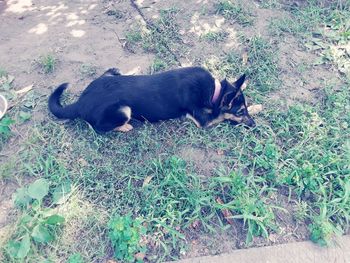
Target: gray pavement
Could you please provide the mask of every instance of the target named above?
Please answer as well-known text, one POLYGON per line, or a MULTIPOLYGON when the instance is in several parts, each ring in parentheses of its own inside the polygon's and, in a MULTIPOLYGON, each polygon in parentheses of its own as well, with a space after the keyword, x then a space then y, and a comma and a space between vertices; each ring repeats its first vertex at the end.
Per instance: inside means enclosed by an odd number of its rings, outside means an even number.
POLYGON ((300 263, 350 263, 350 235, 338 238, 334 246, 326 248, 316 245, 309 241, 292 243, 285 244, 267 247, 254 248, 237 250, 231 253, 214 256, 201 257, 177 261, 177 263, 233 263, 237 262, 242 263, 300 263))

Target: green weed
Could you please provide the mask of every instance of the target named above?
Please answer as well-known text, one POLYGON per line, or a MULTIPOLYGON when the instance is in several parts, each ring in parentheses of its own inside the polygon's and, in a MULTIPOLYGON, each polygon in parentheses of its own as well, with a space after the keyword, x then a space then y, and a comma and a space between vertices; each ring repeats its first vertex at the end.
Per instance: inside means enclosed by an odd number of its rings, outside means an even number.
POLYGON ((331 218, 328 217, 326 209, 327 209, 324 205, 320 210, 320 214, 318 215, 314 215, 312 218, 312 222, 309 227, 311 234, 310 238, 313 242, 317 243, 322 246, 325 246, 330 245, 334 235, 341 235, 343 232, 341 228, 335 226, 334 223, 331 218))

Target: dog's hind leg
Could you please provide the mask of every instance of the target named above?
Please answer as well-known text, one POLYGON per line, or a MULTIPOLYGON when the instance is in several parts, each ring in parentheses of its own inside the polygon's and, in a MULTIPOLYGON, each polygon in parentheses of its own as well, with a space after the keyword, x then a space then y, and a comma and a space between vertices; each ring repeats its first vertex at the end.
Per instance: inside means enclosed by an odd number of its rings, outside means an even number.
POLYGON ((103 114, 97 123, 93 126, 95 130, 102 132, 106 132, 114 130, 124 132, 130 131, 133 127, 129 124, 127 123, 130 121, 131 117, 131 108, 127 106, 121 106, 117 104, 116 104, 108 106, 104 111, 103 114))
POLYGON ((119 126, 114 129, 115 131, 126 132, 127 132, 133 129, 133 126, 128 123, 130 121, 131 117, 131 108, 127 106, 124 106, 119 109, 119 112, 123 113, 127 119, 124 123, 123 125, 119 126))

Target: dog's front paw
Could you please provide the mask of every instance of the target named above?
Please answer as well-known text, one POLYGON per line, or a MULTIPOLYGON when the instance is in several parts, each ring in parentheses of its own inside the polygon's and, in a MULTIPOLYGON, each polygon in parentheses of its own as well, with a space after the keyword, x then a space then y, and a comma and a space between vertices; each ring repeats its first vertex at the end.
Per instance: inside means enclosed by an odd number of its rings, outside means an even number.
POLYGON ((127 123, 122 126, 115 128, 116 131, 124 132, 128 132, 132 130, 133 128, 133 126, 127 123))

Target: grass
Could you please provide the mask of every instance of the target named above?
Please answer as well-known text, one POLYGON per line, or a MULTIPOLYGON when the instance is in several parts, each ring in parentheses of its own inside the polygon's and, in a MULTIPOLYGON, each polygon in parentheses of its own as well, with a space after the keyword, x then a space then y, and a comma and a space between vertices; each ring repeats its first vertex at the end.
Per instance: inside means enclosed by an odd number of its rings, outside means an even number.
POLYGON ((158 58, 155 58, 150 68, 150 74, 152 74, 163 71, 168 68, 168 66, 166 62, 158 58))
POLYGON ((179 10, 174 7, 160 10, 160 15, 158 19, 144 26, 137 25, 137 29, 130 30, 125 33, 126 43, 126 47, 132 52, 136 52, 137 47, 143 46, 144 51, 153 53, 157 56, 149 69, 152 74, 161 70, 164 70, 179 63, 178 62, 175 53, 182 52, 181 38, 179 34, 179 26, 176 20, 179 10))
POLYGON ((81 64, 80 70, 81 74, 86 77, 91 77, 96 75, 97 71, 97 67, 93 65, 89 64, 83 64, 82 66, 81 64))
MULTIPOLYGON (((348 158, 349 144, 347 139, 349 118, 347 103, 349 96, 346 88, 336 92, 332 87, 328 87, 321 107, 310 107, 306 105, 295 105, 286 112, 282 112, 273 107, 262 116, 268 124, 249 131, 224 124, 209 130, 199 130, 187 121, 184 126, 179 120, 170 124, 146 125, 137 129, 131 134, 110 134, 106 136, 97 135, 82 122, 76 122, 63 126, 50 120, 33 128, 30 139, 17 157, 16 176, 30 176, 47 178, 53 185, 58 185, 67 179, 82 188, 81 200, 97 207, 105 216, 130 213, 143 219, 147 226, 147 254, 153 261, 174 258, 186 252, 186 233, 198 224, 201 232, 219 232, 218 225, 225 229, 230 227, 222 216, 221 209, 230 209, 237 224, 242 224, 248 247, 256 235, 267 237, 272 233, 279 231, 279 224, 275 216, 276 208, 287 214, 285 209, 278 207, 275 195, 279 189, 287 188, 291 194, 290 200, 299 204, 296 216, 300 222, 309 222, 312 238, 322 244, 328 243, 333 233, 347 230, 350 204, 348 197, 348 158), (225 157, 218 168, 211 171, 212 177, 204 177, 199 173, 201 164, 191 160, 186 161, 179 156, 181 147, 189 145, 204 151, 224 151, 225 157), (218 196, 224 201, 223 205, 216 202, 218 196)), ((106 230, 108 225, 103 223, 90 231, 103 231, 96 236, 103 241, 94 247, 99 255, 85 247, 74 246, 74 250, 64 246, 64 258, 73 253, 81 253, 89 262, 92 255, 99 258, 109 251, 106 230)), ((82 215, 78 222, 91 222, 79 226, 82 232, 92 222, 89 215, 82 215)), ((48 248, 44 252, 54 258, 57 251, 48 248)), ((95 242, 94 232, 90 234, 88 242, 95 242)), ((65 241, 63 237, 56 242, 60 248, 65 241)), ((92 210, 93 219, 97 216, 92 210)))
POLYGON ((245 65, 243 61, 243 55, 238 54, 237 52, 233 50, 220 58, 214 57, 206 61, 206 67, 208 68, 217 75, 223 77, 227 77, 233 81, 235 79, 241 74, 246 73, 250 80, 250 87, 247 91, 247 94, 257 102, 261 102, 266 94, 271 91, 276 90, 280 85, 279 74, 280 70, 277 65, 278 53, 273 46, 261 37, 254 37, 250 38, 242 38, 241 41, 247 48, 247 55, 248 59, 245 65))
POLYGON ((47 74, 52 73, 55 69, 57 65, 57 60, 53 55, 49 54, 48 55, 44 55, 39 58, 38 63, 40 67, 46 75, 47 74))
POLYGON ((143 47, 146 51, 155 53, 158 59, 163 60, 166 64, 170 66, 174 65, 178 63, 175 52, 180 53, 182 52, 181 38, 179 34, 179 26, 176 20, 179 10, 174 7, 168 9, 160 10, 160 17, 155 21, 152 24, 148 25, 147 31, 143 38, 143 47))
POLYGON ((0 78, 7 75, 7 72, 4 68, 0 67, 0 78))
POLYGON ((259 0, 258 3, 259 1, 259 6, 263 8, 273 9, 274 8, 279 8, 281 5, 278 0, 259 0))
POLYGON ((235 1, 233 4, 232 2, 228 0, 223 0, 225 1, 220 1, 215 5, 215 9, 216 13, 221 15, 232 22, 236 22, 241 25, 244 26, 250 26, 254 24, 254 20, 253 15, 249 10, 249 9, 244 6, 244 2, 240 1, 235 1))
POLYGON ((226 40, 228 35, 227 32, 221 31, 219 32, 209 32, 205 34, 202 35, 202 38, 207 41, 210 42, 222 42, 226 40))
POLYGON ((138 30, 131 30, 133 31, 128 31, 125 35, 127 42, 132 43, 138 43, 138 42, 142 41, 142 35, 140 31, 138 30))
MULTIPOLYGON (((249 88, 245 92, 256 102, 263 102, 268 106, 256 119, 258 125, 253 131, 223 123, 211 129, 198 129, 189 120, 176 120, 155 124, 135 124, 135 129, 128 134, 116 133, 98 135, 83 121, 74 121, 63 124, 46 117, 40 121, 33 119, 30 127, 13 124, 21 131, 21 136, 15 133, 22 147, 14 148, 11 157, 1 156, 5 161, 0 163, 1 180, 14 179, 20 181, 34 180, 44 177, 49 183, 49 193, 43 200, 42 207, 53 209, 65 218, 65 222, 55 233, 55 239, 48 244, 35 244, 27 257, 28 261, 44 261, 93 262, 106 261, 119 251, 125 259, 133 260, 136 252, 143 252, 145 246, 147 260, 153 262, 176 259, 187 254, 194 236, 210 235, 214 247, 220 247, 220 239, 215 240, 215 235, 232 237, 229 233, 239 229, 235 237, 244 242, 246 247, 256 245, 258 236, 269 240, 271 235, 279 235, 285 226, 284 216, 293 218, 289 227, 306 226, 311 240, 321 245, 329 245, 334 236, 349 231, 350 194, 350 133, 349 80, 336 84, 322 83, 319 102, 315 104, 296 102, 287 109, 283 103, 269 100, 271 92, 283 87, 279 79, 278 52, 273 41, 257 36, 240 38, 240 43, 246 47, 247 59, 235 50, 207 59, 206 66, 218 76, 227 76, 231 81, 239 75, 246 72, 250 80, 249 88), (126 226, 124 239, 119 238, 119 232, 111 233, 111 222, 116 218, 126 226), (58 204, 52 205, 54 196, 66 189, 66 185, 70 185, 70 193, 58 204), (141 236, 128 235, 128 228, 131 232, 140 227, 146 229, 141 236), (132 246, 129 254, 118 248, 132 246), (195 150, 195 156, 185 155, 191 150, 195 150)), ((157 54, 151 66, 151 74, 175 65, 175 55, 181 55, 182 50, 177 21, 178 9, 168 9, 161 12, 160 17, 145 32, 137 31, 126 36, 128 42, 143 45, 145 50, 157 54)), ((321 38, 322 43, 339 43, 347 38, 347 30, 344 24, 346 10, 332 6, 325 7, 309 1, 307 6, 291 10, 292 16, 297 15, 300 19, 289 20, 296 24, 291 26, 280 20, 275 36, 280 37, 293 34, 307 43, 308 35, 317 25, 327 22, 333 32, 342 37, 338 40, 321 38), (302 35, 304 16, 312 20, 302 35)), ((4 248, 10 239, 23 234, 22 225, 14 224, 10 229, 4 248)), ((231 10, 232 2, 220 1, 222 10, 231 10)), ((2 248, 0 258, 3 262, 12 262, 2 248)), ((33 208, 15 210, 19 218, 33 208)), ((305 64, 299 70, 307 70, 309 64, 305 64)), ((40 100, 39 107, 47 107, 40 100)), ((219 36, 211 35, 213 42, 219 36)), ((334 66, 336 60, 329 60, 334 66)))

